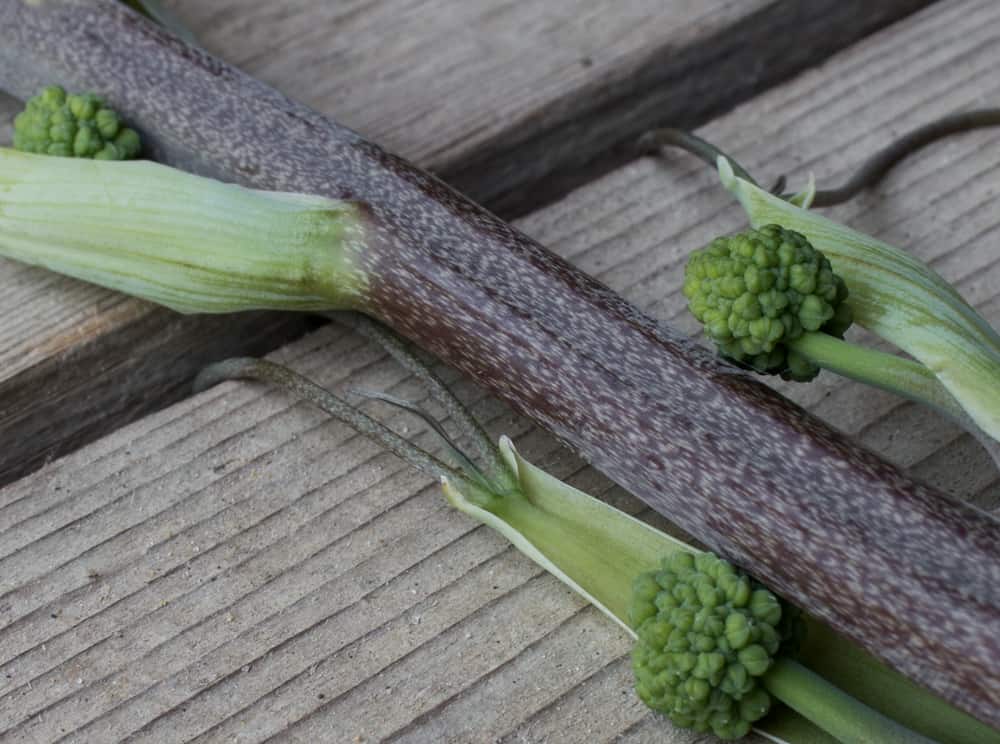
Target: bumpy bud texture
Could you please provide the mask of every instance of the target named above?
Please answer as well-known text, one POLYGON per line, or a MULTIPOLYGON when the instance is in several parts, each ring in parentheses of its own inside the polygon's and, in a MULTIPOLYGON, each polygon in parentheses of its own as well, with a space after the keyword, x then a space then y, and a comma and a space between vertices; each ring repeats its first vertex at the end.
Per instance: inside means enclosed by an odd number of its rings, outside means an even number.
POLYGON ((641 575, 635 582, 629 619, 638 636, 632 657, 638 695, 650 707, 668 716, 676 725, 704 732, 710 731, 722 739, 736 739, 749 733, 752 723, 765 715, 770 707, 770 697, 757 680, 770 668, 772 660, 782 643, 788 624, 782 622, 783 606, 771 592, 758 587, 728 563, 712 555, 679 553, 665 560, 660 571, 641 575))
POLYGON ((135 131, 124 126, 115 112, 105 107, 102 100, 92 94, 69 95, 59 86, 49 86, 36 96, 29 100, 24 111, 15 118, 14 146, 17 150, 37 154, 110 160, 125 160, 137 157, 141 149, 140 139, 135 131))
POLYGON ((808 381, 818 373, 818 368, 786 345, 807 331, 822 331, 841 337, 851 323, 850 309, 844 302, 848 294, 846 285, 833 271, 826 257, 811 246, 805 236, 777 225, 768 226, 716 239, 708 246, 692 253, 686 265, 684 289, 692 314, 704 325, 705 334, 716 343, 724 356, 763 373, 779 374, 788 379, 808 381))

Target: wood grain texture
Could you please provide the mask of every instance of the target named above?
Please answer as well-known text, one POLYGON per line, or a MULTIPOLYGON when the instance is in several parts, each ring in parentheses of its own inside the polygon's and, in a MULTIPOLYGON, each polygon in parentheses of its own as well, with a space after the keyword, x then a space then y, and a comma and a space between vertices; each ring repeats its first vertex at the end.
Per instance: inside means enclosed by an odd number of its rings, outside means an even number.
MULTIPOLYGON (((628 690, 626 642, 609 624, 491 534, 447 509, 436 489, 337 424, 258 385, 228 384, 150 416, 0 492, 0 739, 202 741, 403 740, 417 742, 695 741, 646 714, 628 690)), ((810 169, 831 182, 895 134, 943 113, 986 104, 998 96, 996 26, 991 2, 948 2, 877 36, 704 128, 702 134, 725 145, 761 178, 783 172, 802 177, 810 169)), ((678 293, 682 255, 723 229, 738 229, 744 218, 701 165, 677 156, 638 161, 519 224, 662 319, 686 325, 678 293)), ((905 162, 878 188, 835 214, 929 259, 994 325, 1000 323, 1000 219, 990 206, 996 195, 1000 132, 983 132, 949 140, 905 162)), ((781 386, 811 409, 941 488, 992 509, 1000 503, 996 471, 970 438, 925 410, 824 374, 810 386, 781 386)), ((329 386, 365 386, 419 399, 422 392, 379 353, 334 326, 280 351, 277 357, 329 386)), ((464 381, 448 376, 494 433, 511 432, 528 458, 631 511, 640 506, 464 381)), ((421 424, 387 412, 394 425, 429 442, 421 424)))
POLYGON ((172 4, 192 28, 202 29, 205 46, 297 100, 326 112, 388 150, 427 166, 465 194, 507 216, 537 209, 541 198, 556 194, 556 183, 571 178, 597 156, 619 147, 618 160, 631 156, 631 142, 646 129, 666 120, 692 126, 830 54, 879 27, 929 3, 913 0, 875 3, 825 0, 673 0, 657 3, 640 0, 606 3, 577 0, 466 2, 459 0, 357 0, 334 4, 297 0, 274 7, 231 0, 209 3, 181 0, 172 4), (774 45, 773 39, 795 35, 796 44, 774 45))
POLYGON ((202 51, 188 47, 109 0, 51 0, 39 6, 8 5, 0 16, 6 58, 26 75, 46 74, 72 89, 89 80, 145 134, 150 154, 164 162, 258 187, 304 191, 366 203, 366 246, 358 258, 370 281, 363 308, 474 379, 568 443, 586 459, 661 513, 672 514, 681 526, 874 654, 990 723, 1000 725, 1000 595, 1000 523, 921 484, 672 329, 657 323, 606 287, 427 173, 202 51))
MULTIPOLYGON (((551 192, 555 184, 616 143, 629 142, 646 127, 666 119, 692 124, 817 60, 884 23, 927 3, 920 0, 881 2, 710 2, 629 0, 608 14, 604 3, 580 0, 545 3, 465 3, 452 0, 371 0, 333 4, 307 0, 282 4, 184 1, 173 4, 179 16, 198 32, 206 47, 289 94, 445 176, 493 208, 525 210, 551 192), (777 52, 770 39, 791 35, 790 25, 801 42, 777 52)), ((213 322, 176 316, 96 289, 4 262, 0 263, 0 311, 10 320, 0 334, 0 438, 15 443, 0 455, 0 482, 6 482, 137 416, 177 399, 180 387, 212 355, 270 348, 305 331, 301 319, 258 315, 231 336, 231 347, 213 349, 213 322), (157 371, 142 366, 128 348, 138 345, 172 364, 157 371)), ((22 95, 34 90, 46 75, 39 66, 17 81, 22 95)), ((6 124, 15 109, 5 102, 0 118, 6 124)))

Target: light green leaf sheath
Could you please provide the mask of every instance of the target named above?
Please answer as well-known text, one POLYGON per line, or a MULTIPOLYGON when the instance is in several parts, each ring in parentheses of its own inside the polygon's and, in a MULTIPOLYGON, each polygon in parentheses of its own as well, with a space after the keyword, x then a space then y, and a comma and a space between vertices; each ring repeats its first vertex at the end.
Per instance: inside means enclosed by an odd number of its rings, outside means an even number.
POLYGON ((442 477, 443 492, 451 505, 502 534, 516 547, 611 618, 636 640, 633 661, 639 697, 677 724, 729 738, 740 737, 752 728, 774 741, 804 744, 899 742, 959 744, 999 744, 1000 734, 940 701, 809 618, 797 624, 796 613, 724 561, 696 549, 564 483, 524 460, 505 437, 500 444, 501 455, 516 477, 516 487, 503 492, 466 491, 462 483, 442 477), (805 642, 800 664, 778 649, 786 639, 793 647, 805 627, 805 642), (773 696, 790 706, 771 707, 773 696))
POLYGON ((500 442, 500 454, 518 478, 519 488, 509 493, 496 495, 487 503, 475 503, 447 480, 442 484, 445 495, 451 505, 504 535, 513 545, 597 607, 630 634, 635 635, 627 619, 632 592, 631 578, 656 568, 661 559, 678 552, 693 551, 688 545, 570 486, 527 462, 516 453, 510 440, 505 437, 500 442))
POLYGON ((908 353, 932 371, 978 426, 995 439, 1000 439, 1000 336, 946 281, 921 261, 887 244, 781 199, 736 176, 728 161, 720 157, 718 164, 721 181, 739 200, 755 227, 775 223, 805 235, 830 261, 835 272, 846 282, 850 293, 847 301, 857 322, 908 353))
POLYGON ((0 254, 152 301, 184 313, 221 313, 255 309, 310 310, 349 309, 358 306, 368 283, 356 260, 364 248, 365 232, 361 211, 355 204, 310 195, 257 191, 196 176, 147 161, 118 162, 51 157, 0 148, 0 254))

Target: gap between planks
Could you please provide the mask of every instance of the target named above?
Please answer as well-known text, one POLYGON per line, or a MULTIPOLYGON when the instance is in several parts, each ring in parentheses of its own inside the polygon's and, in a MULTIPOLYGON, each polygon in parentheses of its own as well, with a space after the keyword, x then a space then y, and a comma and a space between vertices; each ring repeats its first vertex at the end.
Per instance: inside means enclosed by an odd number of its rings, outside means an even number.
MULTIPOLYGON (((597 172, 587 164, 604 152, 603 169, 634 154, 615 145, 633 142, 641 131, 663 121, 692 126, 810 65, 881 26, 927 5, 930 0, 820 0, 672 0, 666 3, 626 0, 613 6, 591 0, 554 0, 544 3, 452 2, 448 0, 358 0, 335 4, 304 0, 281 4, 179 0, 171 5, 207 48, 320 111, 325 111, 385 146, 429 168, 496 211, 509 215, 530 210, 597 172)), ((178 400, 194 372, 213 359, 240 353, 262 353, 310 330, 301 318, 286 314, 242 315, 227 335, 218 319, 182 317, 36 270, 0 263, 0 312, 9 320, 0 336, 0 440, 10 443, 0 455, 0 483, 8 482, 144 414, 178 400)))
MULTIPOLYGON (((0 528, 34 525, 27 545, 16 529, 0 532, 0 572, 0 615, 20 640, 0 632, 0 723, 48 710, 7 732, 11 738, 165 739, 323 741, 333 730, 346 735, 336 740, 463 741, 693 741, 643 712, 627 689, 626 645, 616 631, 492 535, 446 508, 435 488, 342 427, 260 385, 229 384, 150 416, 0 492, 0 528), (469 661, 469 673, 456 675, 455 661, 469 661)), ((834 58, 829 64, 769 93, 701 130, 764 178, 783 171, 801 179, 809 168, 830 183, 892 135, 940 114, 983 104, 998 93, 987 73, 999 63, 995 11, 985 2, 947 2, 834 58), (763 137, 748 121, 777 123, 763 137)), ((677 314, 681 254, 743 221, 708 171, 681 155, 638 161, 522 222, 521 226, 663 319, 677 314)), ((996 190, 997 133, 982 132, 946 141, 905 162, 877 189, 833 213, 933 261, 996 326, 1000 320, 1000 269, 996 261, 1000 219, 983 205, 996 190)), ((948 489, 994 507, 1000 499, 995 472, 970 437, 911 404, 824 375, 814 385, 780 387, 889 457, 948 489)), ((377 353, 335 328, 326 328, 277 354, 326 384, 350 384, 419 397, 419 388, 377 353)), ((494 433, 513 432, 524 454, 593 493, 609 485, 467 383, 449 376, 494 433)), ((610 497, 639 508, 615 488, 610 497)))

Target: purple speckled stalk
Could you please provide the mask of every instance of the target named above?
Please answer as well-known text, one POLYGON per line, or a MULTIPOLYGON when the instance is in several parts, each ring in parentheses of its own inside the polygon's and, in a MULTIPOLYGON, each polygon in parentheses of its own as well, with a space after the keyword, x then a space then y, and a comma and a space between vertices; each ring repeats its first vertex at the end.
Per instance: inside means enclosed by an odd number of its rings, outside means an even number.
POLYGON ((668 328, 656 325, 606 288, 413 166, 208 55, 187 47, 111 0, 0 0, 0 85, 24 98, 46 82, 100 92, 145 133, 157 160, 259 188, 305 191, 370 203, 369 312, 463 371, 559 436, 601 470, 684 528, 894 666, 989 724, 1000 727, 1000 522, 914 481, 763 386, 711 357, 668 328))

